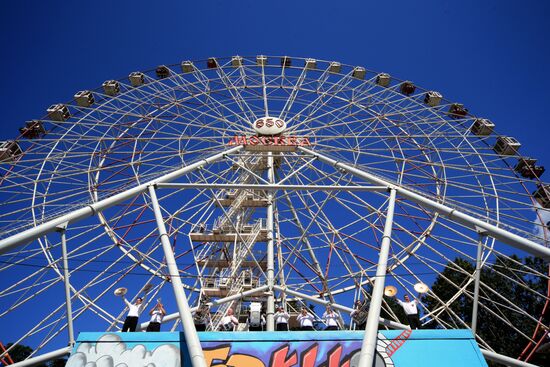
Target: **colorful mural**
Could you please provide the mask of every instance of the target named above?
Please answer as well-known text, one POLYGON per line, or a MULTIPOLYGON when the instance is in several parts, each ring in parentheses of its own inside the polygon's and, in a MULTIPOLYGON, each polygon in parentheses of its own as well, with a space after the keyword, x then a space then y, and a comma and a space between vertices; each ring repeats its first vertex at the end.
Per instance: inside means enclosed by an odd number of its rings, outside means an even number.
MULTIPOLYGON (((207 332, 199 333, 207 365, 214 367, 356 367, 358 363, 363 333, 352 331, 335 331, 313 332, 299 331, 295 332, 207 332)), ((131 367, 135 366, 154 367, 175 367, 190 365, 183 333, 148 333, 139 332, 135 333, 81 333, 67 367, 131 367)), ((375 367, 446 366, 487 366, 471 333, 465 330, 434 330, 396 331, 380 331, 377 346, 375 367)))
POLYGON ((162 341, 154 338, 147 338, 153 333, 110 333, 106 334, 96 333, 81 333, 74 350, 67 362, 66 367, 132 367, 136 366, 153 367, 180 367, 181 363, 180 338, 179 333, 158 333, 161 334, 171 334, 162 341))

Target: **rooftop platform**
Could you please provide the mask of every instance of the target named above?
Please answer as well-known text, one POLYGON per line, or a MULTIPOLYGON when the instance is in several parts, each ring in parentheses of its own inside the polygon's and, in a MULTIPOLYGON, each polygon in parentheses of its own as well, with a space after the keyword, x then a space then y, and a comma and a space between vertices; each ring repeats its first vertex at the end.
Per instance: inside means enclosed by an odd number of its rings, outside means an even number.
MULTIPOLYGON (((208 366, 212 366, 221 364, 239 367, 316 366, 352 367, 357 365, 363 336, 361 331, 298 331, 294 332, 198 332, 208 366)), ((375 367, 390 366, 404 367, 417 366, 429 367, 434 366, 488 366, 469 330, 416 330, 412 331, 394 330, 389 331, 383 330, 379 334, 375 367)), ((84 366, 88 363, 102 359, 109 359, 115 366, 121 363, 132 365, 150 365, 176 367, 190 365, 183 333, 177 332, 148 333, 144 332, 126 333, 100 333, 82 332, 79 337, 66 367, 84 366)))

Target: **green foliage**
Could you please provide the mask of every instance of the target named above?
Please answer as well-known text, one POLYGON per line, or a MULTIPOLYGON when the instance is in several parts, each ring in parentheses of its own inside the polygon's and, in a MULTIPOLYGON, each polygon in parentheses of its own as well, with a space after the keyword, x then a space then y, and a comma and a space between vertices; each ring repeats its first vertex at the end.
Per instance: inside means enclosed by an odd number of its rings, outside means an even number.
POLYGON ((67 359, 55 359, 55 360, 48 362, 48 367, 63 367, 66 365, 67 361, 67 359))
MULTIPOLYGON (((33 350, 31 347, 22 345, 16 345, 9 353, 10 357, 12 358, 14 362, 19 362, 24 360, 32 354, 33 350)), ((57 358, 59 359, 52 360, 44 364, 44 363, 33 365, 36 367, 63 367, 66 365, 67 359, 61 358, 57 358)), ((10 348, 14 343, 7 343, 6 349, 10 348)))
MULTIPOLYGON (((34 350, 30 347, 18 344, 14 346, 12 350, 8 351, 10 356, 14 362, 19 362, 24 360, 28 357, 30 356, 33 351, 34 350)), ((6 345, 6 349, 9 349, 13 344, 14 343, 9 343, 6 345)), ((35 366, 39 367, 47 367, 47 365, 45 364, 40 364, 35 366)))
MULTIPOLYGON (((535 317, 541 315, 545 301, 544 297, 537 296, 533 291, 545 296, 547 284, 546 278, 525 272, 525 265, 543 274, 547 273, 548 265, 538 258, 528 257, 522 260, 516 256, 508 257, 497 257, 493 264, 483 269, 481 273, 481 283, 487 286, 482 286, 480 292, 480 304, 478 311, 477 333, 480 338, 495 349, 497 353, 515 357, 519 356, 525 347, 527 342, 525 337, 521 333, 531 337, 534 331, 534 322, 508 306, 508 299, 514 305, 535 317), (520 332, 513 329, 511 325, 515 326, 520 332)), ((457 258, 452 262, 448 263, 445 269, 437 278, 432 287, 433 292, 445 303, 456 294, 458 289, 466 285, 475 269, 475 265, 461 258, 457 258)), ((451 303, 450 311, 439 313, 438 318, 449 328, 465 328, 471 326, 473 303, 470 298, 463 294, 451 303)), ((429 310, 435 310, 442 306, 440 302, 433 297, 425 296, 422 301, 429 310)), ((536 355, 530 362, 547 366, 550 360, 545 355, 536 355)), ((472 295, 474 290, 473 280, 466 288, 472 295)), ((426 327, 440 327, 433 322, 426 327)))

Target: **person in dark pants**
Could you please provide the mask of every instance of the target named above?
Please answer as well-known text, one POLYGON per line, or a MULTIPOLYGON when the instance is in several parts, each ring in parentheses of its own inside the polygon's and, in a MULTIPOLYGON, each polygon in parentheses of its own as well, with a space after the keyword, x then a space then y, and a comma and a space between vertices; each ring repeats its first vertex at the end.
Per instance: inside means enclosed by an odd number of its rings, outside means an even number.
POLYGON ((235 331, 235 330, 239 323, 238 324, 238 319, 234 316, 234 312, 232 308, 228 308, 226 315, 222 318, 220 327, 220 331, 235 331))
POLYGON ((135 332, 136 330, 140 313, 143 311, 144 302, 144 298, 140 297, 137 298, 134 304, 130 303, 124 296, 123 298, 124 302, 125 302, 129 309, 126 319, 125 319, 123 327, 121 331, 124 332, 130 331, 131 332, 135 332))
POLYGON ((324 322, 326 326, 325 330, 339 330, 338 320, 339 316, 338 313, 334 312, 331 306, 329 305, 328 305, 325 312, 322 317, 323 321, 324 322))
POLYGON ((407 317, 411 329, 420 329, 421 327, 419 318, 417 304, 418 306, 418 299, 414 299, 412 302, 407 294, 404 297, 404 301, 397 299, 397 301, 404 311, 407 317))
POLYGON ((149 324, 147 327, 146 331, 149 332, 159 332, 163 318, 166 314, 166 312, 161 303, 160 302, 152 309, 151 309, 149 313, 151 317, 149 324))
POLYGON ((314 316, 309 313, 306 308, 302 308, 301 311, 300 315, 297 316, 297 321, 299 322, 300 326, 300 330, 304 331, 309 330, 313 331, 315 330, 313 326, 314 316))
POLYGON ((287 331, 289 330, 288 323, 290 316, 287 312, 285 312, 283 307, 279 306, 277 311, 274 316, 274 319, 277 331, 287 331))
POLYGON ((351 313, 350 315, 353 320, 355 324, 355 330, 365 330, 367 318, 367 314, 368 304, 365 299, 364 301, 357 300, 355 304, 355 308, 354 309, 351 313))
POLYGON ((197 331, 206 331, 207 327, 211 325, 211 321, 210 308, 207 304, 201 304, 201 305, 194 315, 194 321, 195 327, 197 331))
POLYGON ((264 331, 266 320, 264 314, 260 314, 260 319, 258 323, 256 323, 252 321, 250 316, 250 312, 249 311, 249 315, 246 321, 247 326, 249 331, 264 331))

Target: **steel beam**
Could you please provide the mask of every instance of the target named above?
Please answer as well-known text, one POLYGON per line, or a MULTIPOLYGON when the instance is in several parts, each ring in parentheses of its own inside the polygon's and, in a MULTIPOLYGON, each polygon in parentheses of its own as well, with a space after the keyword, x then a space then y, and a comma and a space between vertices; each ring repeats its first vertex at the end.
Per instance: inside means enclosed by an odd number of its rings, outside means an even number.
MULTIPOLYGON (((239 293, 223 298, 206 303, 211 306, 214 306, 222 304, 233 301, 237 299, 244 298, 259 292, 266 291, 268 288, 267 284, 244 292, 239 293)), ((165 316, 162 321, 165 322, 176 320, 180 318, 179 311, 165 316)), ((145 322, 138 326, 138 330, 145 330, 149 324, 149 322, 145 322)), ((193 307, 189 309, 193 313, 200 307, 193 307)))
POLYGON ((480 349, 485 359, 499 363, 507 366, 528 367, 541 367, 536 365, 525 362, 500 354, 491 351, 480 349))
POLYGON ((202 189, 224 189, 229 190, 234 189, 251 190, 274 191, 282 190, 293 191, 357 191, 380 192, 384 192, 388 190, 389 186, 358 186, 318 185, 294 185, 272 184, 218 184, 214 183, 210 184, 204 183, 160 183, 155 185, 158 188, 166 188, 179 189, 183 188, 202 189))
POLYGON ((98 212, 106 209, 129 199, 134 196, 146 191, 149 186, 161 183, 169 182, 182 176, 196 169, 221 159, 226 155, 235 153, 242 149, 242 146, 237 146, 228 150, 179 169, 155 179, 94 203, 89 204, 84 207, 70 212, 66 214, 9 237, 0 241, 0 254, 4 253, 20 245, 26 244, 48 233, 55 231, 58 226, 64 223, 71 224, 94 215, 98 212))
POLYGON ((74 333, 72 311, 72 305, 70 291, 68 260, 66 240, 66 225, 58 226, 58 231, 60 232, 62 249, 63 267, 63 276, 65 292, 66 303, 67 321, 67 325, 69 342, 69 346, 73 346, 75 341, 74 337, 74 333))
MULTIPOLYGON (((328 301, 296 291, 294 291, 286 287, 275 285, 274 289, 282 292, 286 294, 292 295, 298 298, 302 298, 315 303, 325 306, 330 304, 333 308, 350 314, 354 309, 336 303, 332 303, 328 301)), ((409 328, 409 326, 393 321, 389 320, 379 317, 379 323, 392 329, 400 329, 404 330, 409 328)))
POLYGON ((186 341, 191 361, 192 367, 207 367, 206 362, 194 323, 188 303, 179 274, 179 270, 177 266, 175 257, 171 246, 157 198, 154 186, 149 186, 149 191, 161 242, 165 257, 171 280, 178 309, 184 332, 184 336, 186 341))
MULTIPOLYGON (((267 331, 274 331, 274 314, 275 310, 274 303, 274 291, 273 289, 274 281, 274 216, 273 194, 270 190, 267 195, 268 202, 266 223, 268 234, 267 246, 266 250, 267 264, 266 274, 267 278, 267 282, 269 289, 269 293, 267 303, 266 327, 267 331)), ((274 180, 274 160, 272 152, 268 152, 267 161, 267 176, 269 184, 273 184, 274 180)))
POLYGON ((389 199, 383 235, 380 248, 379 259, 376 272, 376 277, 374 281, 374 286, 370 303, 367 321, 359 359, 358 367, 372 367, 376 351, 378 328, 378 324, 384 292, 385 279, 387 270, 387 265, 390 247, 396 196, 396 190, 391 188, 389 199))
POLYGON ((475 279, 474 292, 473 304, 471 329, 474 335, 476 334, 477 326, 477 319, 478 309, 479 295, 480 283, 482 255, 484 232, 479 232, 478 235, 477 251, 476 258, 475 279))
POLYGON ((486 231, 487 235, 514 247, 544 259, 550 259, 550 249, 520 236, 488 223, 440 203, 371 174, 366 172, 361 169, 342 163, 312 150, 299 146, 298 149, 307 154, 315 156, 321 161, 337 168, 343 169, 356 176, 360 177, 377 185, 381 185, 391 187, 396 190, 398 195, 419 204, 424 207, 439 213, 474 230, 482 229, 486 231))

